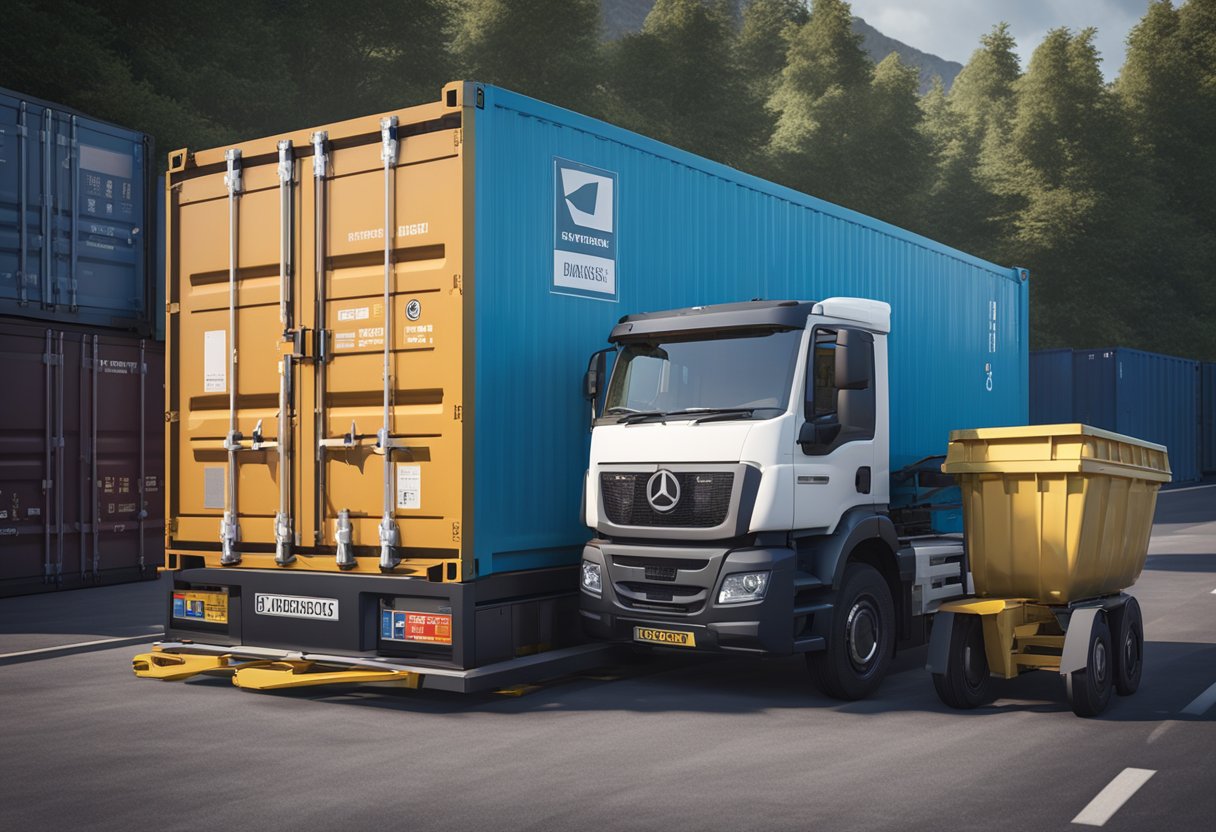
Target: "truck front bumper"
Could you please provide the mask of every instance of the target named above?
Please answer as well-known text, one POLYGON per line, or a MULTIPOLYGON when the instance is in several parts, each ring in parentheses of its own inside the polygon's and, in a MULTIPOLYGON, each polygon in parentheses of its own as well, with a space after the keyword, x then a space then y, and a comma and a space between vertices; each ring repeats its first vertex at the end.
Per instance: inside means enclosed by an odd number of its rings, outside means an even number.
POLYGON ((795 551, 780 547, 748 547, 744 548, 682 547, 592 540, 584 549, 583 560, 600 565, 602 590, 598 595, 583 588, 580 593, 580 612, 585 633, 595 639, 616 642, 638 641, 638 628, 693 633, 697 650, 749 652, 780 655, 822 649, 832 607, 827 603, 795 608, 795 551), (728 604, 719 603, 722 581, 730 574, 768 571, 768 587, 762 600, 728 604))

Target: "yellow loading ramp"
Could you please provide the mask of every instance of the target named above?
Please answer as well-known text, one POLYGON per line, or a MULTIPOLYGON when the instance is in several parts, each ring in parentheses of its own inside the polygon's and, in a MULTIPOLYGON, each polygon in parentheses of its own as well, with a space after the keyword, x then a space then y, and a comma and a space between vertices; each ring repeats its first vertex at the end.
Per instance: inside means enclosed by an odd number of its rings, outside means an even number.
POLYGON ((198 675, 229 676, 237 687, 248 690, 274 690, 325 685, 355 685, 376 684, 415 689, 422 688, 467 693, 509 689, 513 686, 540 682, 600 666, 612 645, 601 643, 580 645, 535 653, 470 669, 411 664, 404 660, 381 658, 358 659, 353 657, 245 646, 220 646, 178 642, 157 642, 149 652, 136 655, 132 660, 135 676, 171 681, 183 681, 198 675))
POLYGON ((1138 601, 1121 591, 1134 584, 1144 566, 1159 487, 1171 478, 1166 447, 1080 424, 954 431, 942 471, 955 476, 962 492, 965 543, 975 596, 944 603, 935 617, 928 662, 939 697, 953 708, 974 708, 987 699, 990 677, 1011 678, 1033 669, 1055 670, 1063 676, 1075 714, 1094 717, 1106 707, 1112 690, 1128 696, 1138 688, 1142 667, 1143 623, 1138 601))

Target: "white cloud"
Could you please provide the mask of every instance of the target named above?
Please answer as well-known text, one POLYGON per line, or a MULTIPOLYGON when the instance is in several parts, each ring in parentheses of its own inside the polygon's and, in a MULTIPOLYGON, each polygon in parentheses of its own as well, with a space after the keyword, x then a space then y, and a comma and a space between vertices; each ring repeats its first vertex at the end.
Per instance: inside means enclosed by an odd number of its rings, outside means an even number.
POLYGON ((1103 58, 1103 70, 1107 80, 1114 80, 1124 59, 1126 34, 1147 10, 1148 0, 988 0, 851 0, 853 11, 885 34, 917 48, 964 64, 979 44, 979 38, 1000 21, 1007 21, 1018 44, 1018 51, 1024 67, 1047 30, 1061 26, 1077 31, 1089 27, 1097 28, 1095 43, 1103 58))

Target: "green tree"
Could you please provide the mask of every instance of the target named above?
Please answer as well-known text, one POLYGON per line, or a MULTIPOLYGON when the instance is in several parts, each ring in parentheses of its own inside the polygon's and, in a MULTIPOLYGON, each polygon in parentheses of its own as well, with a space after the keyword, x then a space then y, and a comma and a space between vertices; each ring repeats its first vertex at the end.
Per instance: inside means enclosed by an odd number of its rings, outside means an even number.
POLYGON ((866 118, 866 99, 875 68, 863 51, 860 36, 851 31, 851 8, 841 0, 814 0, 810 19, 791 35, 781 81, 768 104, 778 118, 768 147, 775 167, 784 184, 828 200, 861 208, 851 197, 865 173, 860 153, 866 118))
POLYGON ((612 106, 609 119, 638 131, 699 154, 741 168, 749 167, 762 140, 765 127, 762 103, 753 96, 734 57, 735 28, 726 0, 658 0, 645 20, 642 32, 622 37, 612 48, 611 73, 612 106))
POLYGON ((981 42, 946 95, 939 82, 921 101, 925 113, 924 130, 931 148, 934 170, 925 202, 925 225, 930 235, 980 256, 995 258, 1003 255, 1000 244, 1001 229, 1011 222, 1022 202, 1007 181, 1017 172, 1008 165, 1007 139, 1014 117, 1015 85, 1021 73, 1014 40, 1003 22, 981 38, 981 42))
POLYGON ((861 37, 852 31, 850 6, 842 0, 814 0, 809 20, 790 35, 786 65, 769 105, 778 117, 769 146, 773 167, 784 183, 814 195, 904 225, 922 225, 917 207, 926 184, 928 147, 920 128, 922 114, 917 104, 918 77, 915 70, 900 63, 893 53, 876 68, 863 51, 861 37))
POLYGON ((1210 278, 1211 263, 1216 262, 1216 108, 1216 1, 1193 0, 1177 9, 1168 1, 1153 2, 1129 36, 1127 58, 1114 87, 1128 115, 1137 147, 1144 161, 1148 179, 1137 207, 1141 225, 1137 249, 1137 269, 1141 280, 1154 288, 1146 306, 1140 343, 1155 349, 1164 341, 1177 343, 1176 351, 1216 359, 1216 328, 1210 324, 1216 312, 1216 288, 1210 278))
POLYGON ((478 80, 498 85, 553 103, 583 112, 599 109, 593 93, 601 79, 600 4, 597 0, 529 0, 522 2, 507 0, 453 0, 452 48, 458 70, 470 80, 478 80))
POLYGON ((736 61, 757 96, 766 101, 775 91, 781 77, 789 37, 810 18, 805 3, 801 0, 750 0, 744 8, 736 48, 736 61))
POLYGON ((1137 218, 1130 208, 1140 200, 1139 163, 1121 109, 1102 79, 1091 28, 1075 34, 1063 28, 1050 31, 1033 55, 1026 75, 1016 84, 1016 110, 1007 163, 1018 173, 1004 180, 1024 201, 1004 243, 1006 259, 1015 258, 1032 269, 1032 320, 1036 321, 1035 346, 1126 344, 1136 335, 1136 305, 1146 301, 1144 288, 1127 266, 1134 261, 1137 218))
POLYGON ((923 207, 925 190, 931 175, 931 164, 929 144, 922 129, 923 113, 919 105, 919 70, 901 62, 897 53, 891 53, 877 65, 871 85, 868 103, 868 118, 862 162, 867 165, 867 176, 860 181, 869 191, 857 194, 858 201, 875 215, 901 226, 919 231, 925 230, 923 207))

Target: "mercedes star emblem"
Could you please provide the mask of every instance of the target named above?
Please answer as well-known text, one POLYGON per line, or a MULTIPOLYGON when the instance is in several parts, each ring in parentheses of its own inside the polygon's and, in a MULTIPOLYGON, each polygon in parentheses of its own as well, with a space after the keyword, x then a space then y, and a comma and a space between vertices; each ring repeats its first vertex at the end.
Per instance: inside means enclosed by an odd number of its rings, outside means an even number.
POLYGON ((672 511, 679 502, 681 494, 679 481, 673 473, 665 469, 661 469, 650 477, 647 483, 646 492, 647 499, 650 505, 656 512, 665 513, 672 511))

